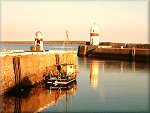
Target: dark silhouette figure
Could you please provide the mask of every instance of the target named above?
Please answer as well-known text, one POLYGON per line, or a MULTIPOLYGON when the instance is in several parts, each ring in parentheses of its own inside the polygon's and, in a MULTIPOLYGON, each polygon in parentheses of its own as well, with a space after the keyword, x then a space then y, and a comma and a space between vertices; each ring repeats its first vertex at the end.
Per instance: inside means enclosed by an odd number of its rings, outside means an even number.
POLYGON ((60 73, 61 68, 60 64, 59 66, 58 64, 57 69, 60 73))

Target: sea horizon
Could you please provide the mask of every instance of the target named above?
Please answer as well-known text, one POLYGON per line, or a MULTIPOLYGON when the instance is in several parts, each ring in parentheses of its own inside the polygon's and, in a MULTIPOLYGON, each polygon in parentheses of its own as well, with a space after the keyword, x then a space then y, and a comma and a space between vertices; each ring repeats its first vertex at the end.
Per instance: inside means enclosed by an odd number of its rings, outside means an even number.
MULTIPOLYGON (((86 44, 86 42, 91 42, 89 40, 85 40, 77 41, 73 40, 69 41, 63 40, 59 41, 61 40, 52 41, 50 40, 48 41, 43 41, 44 44, 63 44, 64 42, 68 42, 70 44, 86 44)), ((36 41, 13 41, 9 40, 11 41, 0 41, 0 44, 32 44, 36 41)), ((145 43, 141 43, 131 42, 114 42, 108 41, 105 41, 101 42, 98 43, 114 43, 118 44, 116 43, 120 44, 118 43, 123 44, 123 43, 126 44, 150 44, 149 42, 145 43)))

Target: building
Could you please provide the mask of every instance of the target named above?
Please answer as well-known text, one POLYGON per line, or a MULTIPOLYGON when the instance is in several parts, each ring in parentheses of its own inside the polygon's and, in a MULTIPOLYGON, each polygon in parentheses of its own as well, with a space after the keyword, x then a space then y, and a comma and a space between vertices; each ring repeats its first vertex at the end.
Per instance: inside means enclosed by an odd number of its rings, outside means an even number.
POLYGON ((97 26, 96 26, 94 22, 94 25, 91 27, 90 32, 90 45, 99 45, 99 30, 97 26))
POLYGON ((35 43, 36 51, 43 51, 44 50, 43 47, 43 37, 41 32, 39 31, 38 30, 35 34, 35 43))

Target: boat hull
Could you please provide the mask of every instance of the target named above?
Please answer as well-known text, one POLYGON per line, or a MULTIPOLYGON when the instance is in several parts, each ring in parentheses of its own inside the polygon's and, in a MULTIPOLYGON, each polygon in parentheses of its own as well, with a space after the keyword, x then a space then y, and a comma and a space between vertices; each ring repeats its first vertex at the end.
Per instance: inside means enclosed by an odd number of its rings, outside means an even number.
POLYGON ((61 89, 66 90, 70 89, 77 84, 77 81, 75 80, 67 84, 56 84, 58 85, 50 84, 45 84, 46 88, 49 89, 54 90, 61 89))
POLYGON ((55 86, 62 85, 66 85, 76 80, 76 75, 78 74, 74 73, 70 76, 66 77, 50 77, 47 79, 46 80, 46 84, 54 85, 55 86))

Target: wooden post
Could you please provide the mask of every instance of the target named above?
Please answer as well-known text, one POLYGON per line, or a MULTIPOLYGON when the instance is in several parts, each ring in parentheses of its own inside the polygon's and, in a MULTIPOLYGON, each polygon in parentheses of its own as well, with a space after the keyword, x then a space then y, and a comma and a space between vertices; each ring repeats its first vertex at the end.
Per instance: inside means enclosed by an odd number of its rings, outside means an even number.
POLYGON ((21 95, 16 95, 15 98, 15 106, 14 113, 21 113, 21 95))
POLYGON ((15 78, 15 84, 16 88, 15 86, 16 90, 15 101, 15 106, 14 113, 21 113, 21 85, 20 80, 21 76, 20 78, 21 74, 21 70, 20 61, 20 57, 15 56, 13 59, 13 63, 15 78))
POLYGON ((135 46, 133 49, 133 61, 135 61, 135 46))
POLYGON ((135 49, 131 49, 129 53, 129 61, 131 61, 131 62, 135 60, 135 49))
POLYGON ((56 54, 55 56, 56 60, 56 64, 59 65, 59 54, 56 54))
POLYGON ((21 70, 20 61, 20 57, 15 56, 13 59, 13 64, 15 77, 15 83, 17 92, 20 91, 21 88, 20 83, 21 70))

